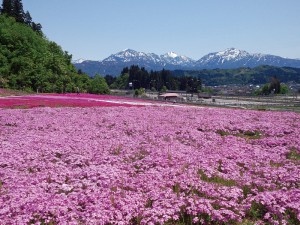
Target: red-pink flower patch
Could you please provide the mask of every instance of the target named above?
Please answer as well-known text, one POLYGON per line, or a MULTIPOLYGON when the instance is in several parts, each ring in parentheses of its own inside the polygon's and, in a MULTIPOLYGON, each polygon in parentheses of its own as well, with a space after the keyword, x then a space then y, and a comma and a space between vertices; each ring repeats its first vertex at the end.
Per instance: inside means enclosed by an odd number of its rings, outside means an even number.
POLYGON ((145 101, 138 99, 132 99, 123 97, 103 95, 83 94, 78 95, 76 94, 43 94, 39 95, 14 96, 0 97, 0 108, 22 108, 45 107, 101 107, 124 106, 128 107, 133 106, 143 106, 141 105, 151 102, 149 101, 145 101))

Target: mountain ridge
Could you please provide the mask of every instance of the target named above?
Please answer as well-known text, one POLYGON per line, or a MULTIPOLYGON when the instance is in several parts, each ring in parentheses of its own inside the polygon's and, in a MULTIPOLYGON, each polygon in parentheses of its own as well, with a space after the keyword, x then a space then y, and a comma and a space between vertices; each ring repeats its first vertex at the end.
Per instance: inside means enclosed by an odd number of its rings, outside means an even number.
POLYGON ((250 53, 244 50, 240 50, 235 48, 228 48, 223 51, 215 52, 205 55, 198 60, 195 60, 186 56, 178 54, 174 52, 170 52, 160 55, 153 53, 149 53, 139 52, 131 49, 127 49, 111 55, 101 61, 85 60, 73 61, 73 63, 77 69, 80 69, 91 76, 98 74, 104 75, 108 74, 116 76, 120 74, 121 70, 125 67, 128 67, 134 64, 149 70, 160 70, 164 69, 173 70, 188 70, 211 69, 232 69, 242 67, 249 67, 251 68, 262 65, 266 65, 282 67, 291 67, 300 68, 300 59, 295 59, 285 58, 278 56, 268 54, 256 53, 250 53))

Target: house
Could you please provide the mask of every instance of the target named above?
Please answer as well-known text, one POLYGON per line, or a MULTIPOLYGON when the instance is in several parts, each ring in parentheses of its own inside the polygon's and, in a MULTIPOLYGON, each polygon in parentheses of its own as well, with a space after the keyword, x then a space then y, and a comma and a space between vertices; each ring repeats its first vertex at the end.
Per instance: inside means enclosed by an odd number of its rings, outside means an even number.
POLYGON ((182 96, 178 95, 180 94, 174 93, 164 93, 166 94, 162 94, 158 96, 159 101, 160 100, 173 101, 181 101, 183 100, 182 96))

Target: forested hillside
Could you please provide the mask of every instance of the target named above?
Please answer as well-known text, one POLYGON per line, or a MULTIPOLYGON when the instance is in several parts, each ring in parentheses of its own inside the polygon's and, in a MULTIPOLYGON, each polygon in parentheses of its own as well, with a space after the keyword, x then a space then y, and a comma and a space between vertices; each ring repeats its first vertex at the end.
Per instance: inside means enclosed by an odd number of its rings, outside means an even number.
POLYGON ((43 34, 41 29, 42 25, 32 22, 29 12, 24 13, 20 0, 12 1, 7 1, 3 0, 0 18, 0 87, 5 88, 18 89, 30 91, 49 92, 74 92, 78 88, 82 91, 98 93, 108 93, 109 90, 104 79, 99 80, 92 79, 87 75, 82 73, 78 73, 76 69, 71 62, 72 56, 65 51, 58 45, 54 42, 47 40, 43 34), (97 85, 100 81, 101 85, 97 85))
POLYGON ((202 80, 203 84, 210 86, 221 85, 236 84, 240 85, 255 84, 262 84, 269 83, 271 78, 275 77, 282 82, 292 82, 300 83, 300 68, 281 67, 267 66, 258 66, 260 67, 250 68, 224 69, 201 70, 187 71, 182 70, 172 71, 172 75, 181 77, 182 76, 189 76, 196 77, 202 80))
POLYGON ((107 75, 105 78, 110 87, 114 89, 139 89, 141 88, 162 91, 169 89, 172 90, 178 90, 190 92, 198 92, 201 88, 201 80, 196 77, 190 76, 173 76, 169 70, 153 71, 148 72, 144 67, 140 67, 136 65, 132 65, 130 68, 126 67, 122 69, 121 75, 116 78, 112 76, 107 75))

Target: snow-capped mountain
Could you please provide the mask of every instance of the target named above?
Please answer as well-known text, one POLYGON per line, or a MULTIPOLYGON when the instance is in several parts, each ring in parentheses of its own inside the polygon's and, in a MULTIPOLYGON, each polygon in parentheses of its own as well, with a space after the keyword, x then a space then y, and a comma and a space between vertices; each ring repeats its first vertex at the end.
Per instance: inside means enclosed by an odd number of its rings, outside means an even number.
POLYGON ((162 55, 158 55, 153 53, 148 53, 140 52, 130 49, 126 49, 122 51, 115 54, 113 54, 101 61, 88 61, 86 60, 78 63, 74 63, 77 69, 80 69, 85 72, 92 76, 94 76, 96 73, 104 75, 108 74, 115 75, 119 75, 123 68, 127 66, 128 68, 132 65, 138 65, 148 70, 158 70, 167 69, 171 70, 180 69, 189 69, 194 67, 195 61, 185 56, 179 55, 173 52, 170 52, 162 55))
POLYGON ((217 52, 208 54, 204 56, 199 60, 197 62, 197 67, 201 68, 210 69, 218 68, 225 69, 235 68, 242 67, 255 67, 261 65, 266 65, 282 67, 286 66, 291 67, 300 67, 300 60, 284 58, 277 56, 267 54, 263 54, 259 53, 251 54, 245 51, 233 48, 229 48, 224 51, 217 52))
POLYGON ((121 64, 125 63, 125 64, 129 63, 144 64, 144 66, 147 66, 149 64, 161 64, 161 60, 159 56, 153 53, 148 53, 140 52, 130 49, 126 49, 122 51, 115 54, 110 55, 109 57, 104 59, 102 62, 103 64, 112 63, 121 63, 121 64))
POLYGON ((173 52, 170 52, 159 56, 159 55, 152 53, 148 53, 140 52, 130 49, 126 49, 122 51, 112 55, 102 61, 103 63, 112 62, 126 63, 129 62, 138 62, 144 64, 147 66, 153 64, 157 65, 158 66, 162 66, 183 65, 189 65, 190 63, 194 63, 195 61, 185 56, 182 56, 177 54, 173 52))
POLYGON ((192 59, 185 56, 179 55, 173 52, 169 52, 160 56, 161 60, 161 61, 165 62, 166 66, 168 64, 173 65, 189 66, 194 66, 195 60, 192 59))
POLYGON ((148 59, 148 55, 146 53, 140 52, 135 51, 130 49, 126 49, 122 51, 115 54, 113 54, 107 58, 106 58, 101 62, 125 62, 136 61, 140 60, 141 61, 146 60, 148 59))
POLYGON ((241 66, 246 64, 250 55, 248 52, 239 50, 234 48, 229 48, 231 49, 227 49, 224 51, 217 52, 206 55, 196 62, 200 65, 204 67, 214 67, 217 65, 225 65, 228 63, 237 63, 241 64, 241 66))
POLYGON ((204 56, 200 59, 196 61, 186 56, 179 55, 173 52, 169 52, 165 54, 161 55, 150 53, 139 52, 131 49, 126 49, 120 52, 113 54, 101 61, 94 61, 82 60, 74 61, 75 67, 93 76, 97 73, 103 75, 109 74, 112 75, 119 75, 124 67, 129 67, 132 65, 138 65, 148 70, 163 70, 161 69, 178 70, 213 69, 217 68, 224 69, 243 67, 255 67, 261 65, 268 65, 282 67, 286 66, 291 67, 300 67, 300 60, 283 58, 278 56, 257 53, 251 54, 245 51, 234 48, 230 48, 223 51, 211 53, 204 56))

